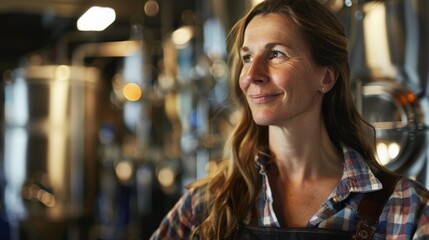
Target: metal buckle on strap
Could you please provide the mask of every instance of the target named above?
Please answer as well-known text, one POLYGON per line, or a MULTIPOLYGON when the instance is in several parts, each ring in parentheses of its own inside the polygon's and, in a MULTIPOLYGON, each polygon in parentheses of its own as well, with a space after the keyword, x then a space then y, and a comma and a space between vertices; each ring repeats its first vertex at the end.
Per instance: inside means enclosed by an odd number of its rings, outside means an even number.
POLYGON ((353 239, 358 240, 367 240, 372 239, 372 238, 376 231, 377 222, 375 221, 371 221, 370 219, 366 218, 359 218, 359 215, 358 217, 360 220, 355 234, 353 239))

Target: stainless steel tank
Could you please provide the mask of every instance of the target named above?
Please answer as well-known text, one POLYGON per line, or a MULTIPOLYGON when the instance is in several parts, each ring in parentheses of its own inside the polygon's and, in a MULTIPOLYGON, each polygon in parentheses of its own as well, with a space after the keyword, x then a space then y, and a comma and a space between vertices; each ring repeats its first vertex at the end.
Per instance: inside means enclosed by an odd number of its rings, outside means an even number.
POLYGON ((427 47, 429 36, 429 15, 425 13, 429 6, 429 1, 423 0, 393 0, 389 1, 360 1, 342 15, 350 37, 351 47, 351 60, 352 74, 359 92, 357 104, 361 105, 362 115, 375 126, 376 130, 378 157, 385 166, 394 171, 415 178, 427 186, 429 185, 428 164, 428 150, 429 98, 427 93, 429 76, 429 52, 427 47))
POLYGON ((8 219, 13 229, 17 231, 29 231, 36 235, 37 239, 52 239, 60 237, 64 233, 51 234, 57 232, 66 231, 68 222, 78 221, 91 214, 95 198, 96 170, 95 172, 97 133, 97 93, 100 81, 100 74, 96 68, 65 66, 67 65, 51 65, 47 66, 33 66, 14 70, 12 81, 5 86, 4 135, 4 147, 3 166, 5 186, 4 193, 4 204, 8 219), (62 223, 60 228, 51 223, 62 223), (42 235, 50 231, 49 237, 42 235))

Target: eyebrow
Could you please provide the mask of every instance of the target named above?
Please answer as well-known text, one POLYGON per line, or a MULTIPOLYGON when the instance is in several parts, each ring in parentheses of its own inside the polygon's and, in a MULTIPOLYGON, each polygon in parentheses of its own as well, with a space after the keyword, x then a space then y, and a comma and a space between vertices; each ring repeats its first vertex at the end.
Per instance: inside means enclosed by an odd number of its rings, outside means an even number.
POLYGON ((241 47, 240 50, 240 52, 248 52, 249 50, 249 48, 247 47, 241 47))
MULTIPOLYGON (((288 49, 292 49, 292 48, 283 43, 277 42, 272 42, 274 43, 270 43, 266 44, 265 49, 266 50, 270 50, 274 48, 276 46, 280 46, 278 45, 286 47, 288 49)), ((240 48, 240 52, 248 52, 250 51, 249 47, 245 46, 244 46, 240 48)))

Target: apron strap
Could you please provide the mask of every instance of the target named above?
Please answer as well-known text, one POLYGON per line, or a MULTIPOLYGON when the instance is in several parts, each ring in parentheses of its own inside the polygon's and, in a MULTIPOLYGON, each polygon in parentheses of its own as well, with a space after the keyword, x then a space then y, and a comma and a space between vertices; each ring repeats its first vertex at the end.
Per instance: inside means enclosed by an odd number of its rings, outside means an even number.
POLYGON ((382 170, 375 173, 376 177, 380 180, 383 186, 381 190, 369 193, 365 193, 358 207, 357 213, 358 221, 357 229, 354 236, 354 240, 367 240, 372 238, 376 230, 379 218, 385 205, 389 198, 392 194, 397 183, 401 176, 382 170))

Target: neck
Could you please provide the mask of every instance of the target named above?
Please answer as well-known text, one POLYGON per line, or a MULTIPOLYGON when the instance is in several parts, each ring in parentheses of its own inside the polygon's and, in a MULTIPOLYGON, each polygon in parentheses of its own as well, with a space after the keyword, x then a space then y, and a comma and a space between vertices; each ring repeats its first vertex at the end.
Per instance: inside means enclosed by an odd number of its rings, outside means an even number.
POLYGON ((308 124, 305 126, 290 128, 269 126, 269 146, 277 171, 279 177, 289 181, 305 183, 306 182, 326 178, 341 177, 343 167, 341 154, 337 150, 335 146, 331 141, 325 127, 323 120, 315 124, 308 124))

